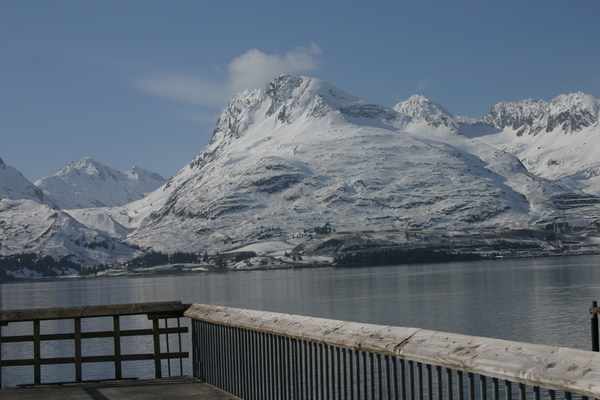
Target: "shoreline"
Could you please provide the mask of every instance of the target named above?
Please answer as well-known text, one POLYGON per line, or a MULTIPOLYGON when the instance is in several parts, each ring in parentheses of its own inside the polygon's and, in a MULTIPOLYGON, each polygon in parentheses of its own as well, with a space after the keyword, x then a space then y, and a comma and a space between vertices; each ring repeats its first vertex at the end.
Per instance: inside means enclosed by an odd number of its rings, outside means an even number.
POLYGON ((107 273, 99 275, 73 275, 46 277, 12 277, 0 279, 0 285, 5 284, 36 281, 40 282, 57 281, 68 279, 86 279, 130 277, 148 277, 178 275, 190 275, 210 273, 231 273, 247 271, 264 271, 269 270, 325 268, 334 268, 338 269, 351 268, 363 268, 404 265, 434 264, 460 262, 487 261, 496 261, 531 258, 547 258, 600 255, 600 250, 593 250, 582 252, 568 252, 558 253, 546 251, 542 253, 527 252, 527 255, 516 253, 492 257, 486 257, 484 254, 480 259, 466 260, 455 260, 412 262, 407 263, 353 264, 340 265, 333 262, 305 263, 291 263, 282 262, 282 266, 262 267, 255 267, 232 269, 218 269, 214 268, 210 269, 193 271, 189 269, 157 266, 157 270, 125 272, 107 273), (294 265, 283 265, 284 263, 294 265))

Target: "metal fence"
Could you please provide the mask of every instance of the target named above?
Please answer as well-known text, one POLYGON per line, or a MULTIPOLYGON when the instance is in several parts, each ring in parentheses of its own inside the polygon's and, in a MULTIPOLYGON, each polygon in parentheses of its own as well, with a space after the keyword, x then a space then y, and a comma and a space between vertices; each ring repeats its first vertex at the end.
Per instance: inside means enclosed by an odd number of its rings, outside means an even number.
POLYGON ((600 354, 591 352, 468 336, 410 328, 390 327, 239 309, 193 304, 184 315, 192 318, 193 364, 194 376, 243 399, 381 399, 440 400, 444 399, 485 400, 515 399, 524 400, 587 399, 600 396, 600 354))

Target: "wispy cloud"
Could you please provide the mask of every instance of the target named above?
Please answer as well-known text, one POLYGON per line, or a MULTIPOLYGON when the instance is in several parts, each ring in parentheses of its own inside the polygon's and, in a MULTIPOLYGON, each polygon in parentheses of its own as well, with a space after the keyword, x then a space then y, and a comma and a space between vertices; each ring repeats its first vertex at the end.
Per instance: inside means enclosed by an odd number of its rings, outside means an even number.
POLYGON ((187 111, 178 111, 171 114, 174 117, 178 119, 190 121, 195 122, 199 122, 203 124, 209 124, 214 125, 217 121, 219 116, 218 113, 202 112, 186 110, 187 111))
POLYGON ((213 107, 221 105, 228 99, 223 89, 223 85, 216 82, 194 76, 181 74, 160 74, 158 75, 148 75, 137 78, 133 82, 133 86, 142 92, 180 102, 186 104, 208 106, 213 107))
POLYGON ((212 79, 186 74, 171 73, 155 74, 147 74, 136 78, 131 82, 135 88, 144 93, 172 100, 189 105, 217 108, 225 105, 229 98, 235 94, 248 89, 263 88, 275 77, 282 74, 295 74, 312 71, 319 68, 321 49, 314 44, 309 47, 298 47, 288 52, 282 56, 278 54, 267 54, 257 49, 253 49, 232 60, 227 66, 226 79, 218 78, 212 79))

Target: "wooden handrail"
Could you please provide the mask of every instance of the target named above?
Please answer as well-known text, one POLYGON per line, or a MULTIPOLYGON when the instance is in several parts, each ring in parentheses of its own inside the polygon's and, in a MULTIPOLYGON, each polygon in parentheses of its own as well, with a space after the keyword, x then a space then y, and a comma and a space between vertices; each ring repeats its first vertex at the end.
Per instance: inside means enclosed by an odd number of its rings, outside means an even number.
POLYGON ((585 396, 600 397, 600 353, 573 349, 432 331, 423 329, 383 326, 242 309, 194 304, 184 312, 184 316, 201 321, 277 335, 354 350, 379 354, 486 376, 549 389, 577 393, 585 396))
POLYGON ((158 302, 104 305, 50 308, 26 309, 8 310, 0 311, 0 323, 4 324, 14 322, 43 320, 102 317, 117 315, 161 314, 183 313, 186 308, 181 301, 169 301, 167 302, 158 302))

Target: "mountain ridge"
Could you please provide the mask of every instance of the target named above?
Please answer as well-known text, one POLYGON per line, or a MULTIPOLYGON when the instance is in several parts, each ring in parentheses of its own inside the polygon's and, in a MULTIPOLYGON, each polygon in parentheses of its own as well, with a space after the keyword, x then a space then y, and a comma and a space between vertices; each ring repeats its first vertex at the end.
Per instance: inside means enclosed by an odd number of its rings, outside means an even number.
MULTIPOLYGON (((599 100, 580 92, 559 96, 549 102, 532 100, 494 105, 485 117, 478 119, 458 116, 418 94, 389 108, 364 101, 324 81, 307 77, 279 76, 264 88, 243 92, 233 97, 216 123, 210 143, 180 171, 147 196, 125 204, 107 207, 97 198, 94 207, 76 208, 70 203, 61 219, 87 230, 86 243, 107 242, 96 238, 110 238, 121 251, 116 260, 123 260, 139 249, 165 251, 221 251, 250 242, 276 240, 303 243, 307 230, 316 232, 325 224, 332 229, 349 232, 424 229, 462 229, 489 226, 514 229, 541 228, 560 219, 568 209, 574 219, 598 220, 600 197, 600 151, 598 139, 599 100)), ((82 261, 110 260, 110 250, 103 255, 75 256, 82 261)), ((135 168, 126 173, 143 182, 146 174, 135 168)), ((81 252, 80 246, 65 245, 63 253, 81 252)), ((0 210, 10 216, 15 203, 0 210)), ((110 171, 104 173, 104 181, 113 179, 110 171)), ((0 254, 6 254, 7 246, 0 247, 0 254)), ((72 168, 82 173, 87 167, 72 168)), ((61 237, 60 228, 52 234, 61 237)), ((99 169, 88 160, 87 166, 99 169)), ((0 245, 8 239, 1 235, 0 245)), ((48 218, 45 210, 38 215, 48 218)), ((70 234, 68 241, 78 240, 70 234)))
POLYGON ((537 101, 529 99, 511 103, 506 102, 495 105, 486 116, 478 120, 461 120, 460 129, 468 135, 497 148, 517 155, 523 164, 533 173, 541 177, 554 180, 560 179, 563 184, 573 190, 582 190, 594 196, 600 195, 600 156, 600 143, 597 139, 600 135, 600 100, 590 95, 580 92, 557 96, 549 102, 541 100, 537 101))
POLYGON ((75 209, 101 207, 112 207, 124 205, 140 199, 150 192, 155 190, 167 181, 158 174, 138 167, 133 167, 125 173, 115 170, 89 157, 85 157, 77 162, 73 162, 53 175, 36 181, 35 185, 39 188, 61 209, 75 209))

